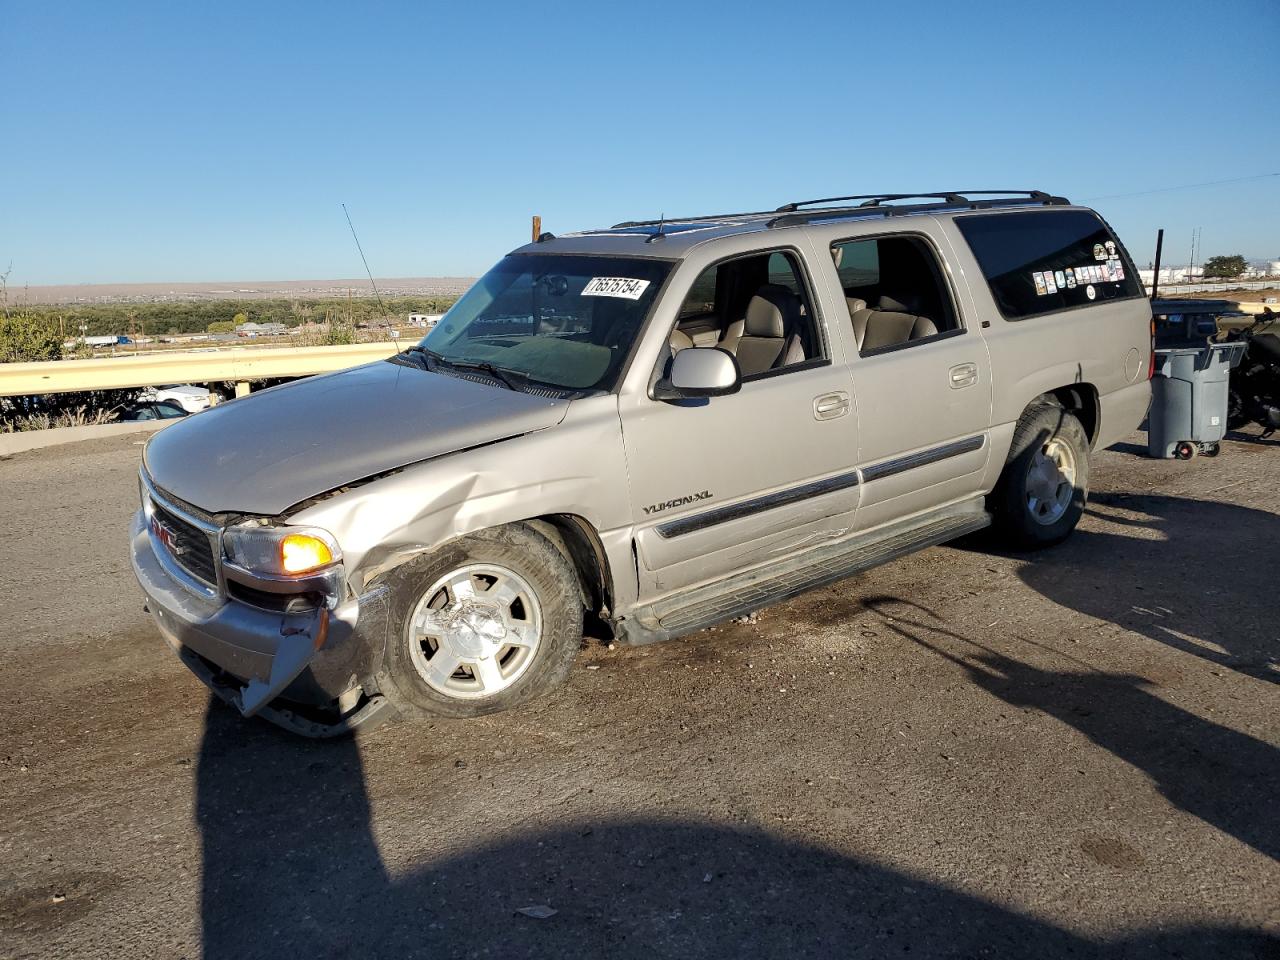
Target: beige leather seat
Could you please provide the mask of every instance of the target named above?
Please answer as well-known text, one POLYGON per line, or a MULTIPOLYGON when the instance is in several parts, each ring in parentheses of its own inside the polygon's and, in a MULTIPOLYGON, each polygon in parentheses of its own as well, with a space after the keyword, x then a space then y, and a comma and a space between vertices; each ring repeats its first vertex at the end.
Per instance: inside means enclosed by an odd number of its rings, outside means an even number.
POLYGON ((800 306, 798 298, 785 288, 767 284, 749 302, 744 319, 730 326, 718 345, 736 355, 743 377, 805 360, 805 356, 798 329, 800 306), (735 336, 738 323, 742 332, 735 336))
POLYGON ((690 336, 679 329, 673 329, 669 339, 670 350, 673 356, 681 350, 689 348, 694 346, 694 342, 690 336))
POLYGON ((934 335, 939 332, 935 324, 927 317, 911 313, 905 305, 889 297, 881 297, 878 309, 867 309, 865 302, 856 298, 847 298, 855 337, 860 351, 866 351, 893 345, 934 335))

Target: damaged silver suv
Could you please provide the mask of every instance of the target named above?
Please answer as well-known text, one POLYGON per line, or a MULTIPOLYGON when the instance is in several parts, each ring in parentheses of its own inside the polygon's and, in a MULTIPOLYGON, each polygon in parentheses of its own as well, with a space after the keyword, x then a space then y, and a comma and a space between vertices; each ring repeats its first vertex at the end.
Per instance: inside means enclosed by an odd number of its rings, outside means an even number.
POLYGON ((539 239, 500 260, 416 346, 387 360, 271 389, 214 408, 155 435, 146 448, 132 542, 132 563, 162 635, 190 669, 229 703, 311 736, 339 734, 391 714, 469 717, 515 706, 552 689, 569 674, 589 618, 625 644, 676 637, 989 525, 1022 549, 1060 542, 1077 525, 1087 494, 1090 450, 1111 444, 1138 427, 1150 402, 1151 312, 1126 251, 1097 213, 1042 192, 849 196, 787 205, 772 211, 647 222, 539 239))

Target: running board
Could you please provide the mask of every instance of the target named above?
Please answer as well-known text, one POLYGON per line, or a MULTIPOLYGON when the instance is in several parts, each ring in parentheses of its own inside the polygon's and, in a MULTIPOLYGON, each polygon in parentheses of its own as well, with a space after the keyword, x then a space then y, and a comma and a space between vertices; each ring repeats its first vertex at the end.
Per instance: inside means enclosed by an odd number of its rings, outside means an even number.
POLYGON ((775 604, 925 548, 987 528, 993 520, 979 499, 905 521, 834 544, 826 545, 639 608, 632 617, 615 623, 619 638, 626 644, 639 645, 682 636, 706 627, 775 604))

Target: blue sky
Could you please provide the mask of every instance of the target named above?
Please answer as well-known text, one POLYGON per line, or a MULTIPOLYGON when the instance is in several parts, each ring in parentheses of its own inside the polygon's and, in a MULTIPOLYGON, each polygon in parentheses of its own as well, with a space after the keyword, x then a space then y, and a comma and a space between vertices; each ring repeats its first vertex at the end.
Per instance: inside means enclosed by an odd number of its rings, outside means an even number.
MULTIPOLYGON (((554 232, 633 217, 769 208, 791 199, 877 191, 1037 187, 1084 200, 1280 171, 1280 118, 1274 80, 1280 8, 1273 0, 1238 0, 1225 8, 1202 3, 754 3, 647 2, 643 3, 55 3, 3 0, 0 184, 0 271, 12 260, 11 284, 356 277, 363 272, 339 204, 348 204, 375 275, 475 275, 526 237, 531 213, 554 232)), ((1264 180, 1096 201, 1143 265, 1151 258, 1156 227, 1167 228, 1166 261, 1187 260, 1192 227, 1203 227, 1203 252, 1280 258, 1280 176, 1264 180)))

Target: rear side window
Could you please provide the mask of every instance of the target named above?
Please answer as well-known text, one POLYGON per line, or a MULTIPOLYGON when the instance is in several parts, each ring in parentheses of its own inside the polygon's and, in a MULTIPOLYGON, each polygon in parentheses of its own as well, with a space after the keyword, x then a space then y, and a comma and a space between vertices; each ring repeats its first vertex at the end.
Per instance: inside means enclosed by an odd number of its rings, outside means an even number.
POLYGON ((1016 320, 1094 303, 1142 296, 1142 290, 1131 262, 1113 234, 1095 213, 1081 210, 1045 210, 960 217, 954 221, 970 246, 986 278, 998 307, 1007 319, 1016 320))

